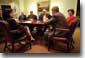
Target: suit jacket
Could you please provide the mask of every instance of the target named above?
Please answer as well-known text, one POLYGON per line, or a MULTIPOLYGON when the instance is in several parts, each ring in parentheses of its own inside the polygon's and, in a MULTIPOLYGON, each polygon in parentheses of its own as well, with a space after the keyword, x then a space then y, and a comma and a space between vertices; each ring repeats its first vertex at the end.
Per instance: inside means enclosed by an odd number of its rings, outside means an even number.
POLYGON ((37 16, 35 15, 28 15, 27 19, 33 18, 31 19, 37 20, 37 16))
POLYGON ((20 15, 19 18, 19 20, 23 20, 21 19, 26 20, 26 15, 20 15))
MULTIPOLYGON (((40 20, 42 21, 43 19, 44 14, 40 14, 39 19, 40 20)), ((46 14, 46 16, 49 20, 51 17, 51 15, 50 14, 46 14)))
POLYGON ((50 25, 54 28, 52 29, 59 28, 69 28, 69 25, 68 25, 64 16, 62 13, 59 12, 54 15, 52 17, 46 24, 50 25))

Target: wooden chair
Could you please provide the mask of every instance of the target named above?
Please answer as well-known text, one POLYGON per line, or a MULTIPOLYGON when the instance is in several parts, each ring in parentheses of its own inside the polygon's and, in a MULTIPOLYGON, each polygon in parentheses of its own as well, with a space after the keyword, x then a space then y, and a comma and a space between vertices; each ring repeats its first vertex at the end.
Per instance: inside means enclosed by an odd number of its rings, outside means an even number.
POLYGON ((57 42, 62 42, 62 43, 66 44, 67 47, 66 50, 64 50, 65 52, 70 52, 70 49, 71 49, 75 47, 73 46, 74 41, 72 36, 76 28, 77 25, 77 20, 72 23, 72 25, 70 26, 70 29, 57 28, 53 31, 54 34, 51 37, 50 36, 47 36, 51 38, 48 39, 48 50, 50 50, 52 48, 52 45, 55 45, 54 48, 55 48, 57 42), (64 33, 65 32, 65 34, 61 35, 55 34, 56 33, 56 31, 60 31, 61 33, 64 33), (51 42, 53 42, 51 43, 51 42), (53 44, 52 44, 53 43, 53 44))
POLYGON ((12 53, 17 51, 15 48, 15 44, 17 43, 22 46, 25 47, 23 46, 29 45, 30 49, 31 47, 31 41, 30 37, 29 37, 26 35, 23 36, 16 40, 13 40, 13 36, 12 38, 13 34, 12 36, 11 32, 14 32, 18 30, 10 30, 9 24, 5 21, 4 20, 0 20, 0 30, 3 30, 4 31, 3 36, 4 34, 4 40, 5 44, 4 48, 4 52, 6 52, 6 50, 11 52, 12 52, 12 53), (25 44, 22 44, 22 41, 25 41, 25 44), (28 38, 29 38, 29 39, 28 40, 28 38), (7 50, 7 49, 8 49, 9 50, 7 50))

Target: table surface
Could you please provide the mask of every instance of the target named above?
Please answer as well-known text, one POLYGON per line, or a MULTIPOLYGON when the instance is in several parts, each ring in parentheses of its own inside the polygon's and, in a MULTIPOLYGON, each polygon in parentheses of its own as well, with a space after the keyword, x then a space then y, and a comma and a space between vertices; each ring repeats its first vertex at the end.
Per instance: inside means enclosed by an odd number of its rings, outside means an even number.
POLYGON ((35 24, 44 25, 44 22, 40 21, 24 21, 22 22, 18 22, 21 24, 35 24))

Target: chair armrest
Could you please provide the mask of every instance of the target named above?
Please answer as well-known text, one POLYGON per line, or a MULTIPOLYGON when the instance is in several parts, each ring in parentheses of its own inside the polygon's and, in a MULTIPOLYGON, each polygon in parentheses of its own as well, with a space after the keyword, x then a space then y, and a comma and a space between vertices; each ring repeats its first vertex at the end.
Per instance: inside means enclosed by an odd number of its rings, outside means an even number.
POLYGON ((12 32, 17 32, 19 30, 12 30, 9 32, 14 33, 12 32))
POLYGON ((70 29, 58 28, 54 29, 57 31, 62 31, 69 32, 70 30, 70 29))

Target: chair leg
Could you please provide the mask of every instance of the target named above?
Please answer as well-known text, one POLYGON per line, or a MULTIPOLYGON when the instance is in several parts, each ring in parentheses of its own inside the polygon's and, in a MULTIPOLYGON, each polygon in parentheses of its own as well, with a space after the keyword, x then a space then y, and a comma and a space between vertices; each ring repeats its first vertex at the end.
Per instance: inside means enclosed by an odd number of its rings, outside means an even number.
POLYGON ((32 47, 32 45, 30 41, 29 46, 30 44, 30 50, 32 47))
POLYGON ((26 39, 27 43, 28 45, 29 43, 30 50, 32 46, 31 42, 32 44, 31 37, 29 35, 29 39, 26 39), (29 42, 28 43, 28 41, 29 41, 29 42))
POLYGON ((70 52, 70 49, 74 48, 73 44, 74 42, 72 36, 67 38, 70 40, 67 40, 67 52, 70 52))
POLYGON ((50 45, 48 41, 48 51, 50 51, 50 45))
POLYGON ((14 43, 12 43, 12 48, 11 52, 14 53, 15 51, 14 43))
POLYGON ((74 46, 72 42, 70 44, 70 48, 73 49, 74 49, 74 46))
POLYGON ((73 44, 75 43, 72 37, 71 44, 71 49, 74 49, 74 45, 73 44))
POLYGON ((27 40, 27 44, 28 44, 30 49, 31 49, 32 45, 31 43, 32 41, 31 40, 27 40), (29 41, 30 42, 28 42, 28 41, 29 41))
POLYGON ((73 44, 75 43, 72 37, 69 39, 71 39, 69 44, 70 48, 70 49, 74 49, 74 45, 73 44))
POLYGON ((68 45, 70 45, 68 41, 67 44, 67 48, 66 52, 69 53, 70 51, 70 46, 68 45))
POLYGON ((6 43, 5 41, 4 52, 6 52, 7 45, 7 41, 6 43))
POLYGON ((54 48, 54 44, 52 39, 51 41, 49 38, 48 43, 48 51, 51 51, 49 50, 54 48))
POLYGON ((50 51, 50 40, 48 40, 48 45, 47 43, 48 47, 48 51, 50 51))
POLYGON ((31 50, 32 46, 31 36, 28 35, 26 41, 28 45, 29 43, 29 47, 31 50), (28 43, 28 41, 29 41, 29 42, 28 43))
MULTIPOLYGON (((5 43, 4 51, 5 53, 7 48, 10 52, 10 48, 8 46, 7 42, 5 42, 5 43)), ((13 54, 14 50, 14 43, 12 43, 11 53, 12 52, 13 54)))

